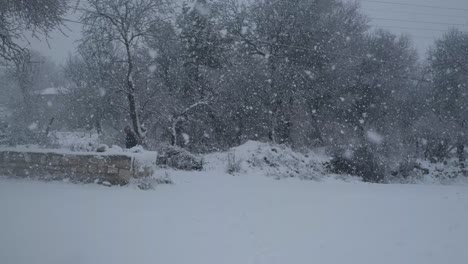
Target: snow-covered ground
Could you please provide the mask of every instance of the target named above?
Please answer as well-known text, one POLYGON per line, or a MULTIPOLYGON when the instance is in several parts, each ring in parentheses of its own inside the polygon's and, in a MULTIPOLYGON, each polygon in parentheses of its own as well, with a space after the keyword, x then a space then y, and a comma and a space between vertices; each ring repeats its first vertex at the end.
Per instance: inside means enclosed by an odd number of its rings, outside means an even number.
POLYGON ((134 187, 106 187, 95 185, 76 185, 56 182, 42 183, 33 181, 0 179, 0 263, 11 264, 77 264, 110 263, 227 264, 254 263, 263 264, 308 263, 411 264, 466 264, 468 259, 468 186, 404 185, 376 185, 357 182, 348 183, 332 180, 326 182, 304 181, 296 179, 277 180, 273 178, 254 176, 234 176, 209 171, 193 173, 171 172, 174 185, 161 185, 150 191, 141 191, 134 187))

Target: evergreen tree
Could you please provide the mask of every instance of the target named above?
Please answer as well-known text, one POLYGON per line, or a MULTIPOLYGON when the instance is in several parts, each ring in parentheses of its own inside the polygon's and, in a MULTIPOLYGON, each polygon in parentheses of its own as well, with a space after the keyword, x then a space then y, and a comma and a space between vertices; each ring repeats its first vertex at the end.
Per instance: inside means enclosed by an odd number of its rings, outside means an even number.
POLYGON ((452 30, 441 39, 437 41, 429 54, 429 60, 432 71, 433 85, 433 108, 436 116, 446 124, 443 134, 452 135, 451 142, 444 142, 447 149, 451 146, 456 146, 460 162, 463 164, 465 159, 464 152, 464 146, 467 141, 468 132, 467 128, 468 116, 468 34, 457 30, 452 30))

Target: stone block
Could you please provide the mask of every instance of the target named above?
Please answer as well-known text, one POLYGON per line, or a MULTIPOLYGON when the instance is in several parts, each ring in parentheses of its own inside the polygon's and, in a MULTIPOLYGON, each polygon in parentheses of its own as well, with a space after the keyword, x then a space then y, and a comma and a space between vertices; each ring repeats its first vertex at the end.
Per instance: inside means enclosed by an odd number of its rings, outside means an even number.
POLYGON ((103 163, 105 162, 101 162, 97 164, 98 170, 98 172, 100 175, 108 173, 107 172, 107 164, 103 163))
POLYGON ((32 163, 32 159, 31 154, 27 153, 25 153, 24 156, 24 161, 27 163, 32 163))
POLYGON ((6 163, 10 162, 10 152, 4 152, 3 155, 3 161, 6 163))
POLYGON ((117 168, 113 165, 109 166, 107 168, 107 174, 117 174, 119 173, 119 169, 117 168))
POLYGON ((59 166, 50 166, 52 167, 45 169, 47 170, 47 174, 55 175, 59 175, 67 173, 66 172, 66 171, 63 167, 59 166))
POLYGON ((60 164, 63 166, 68 166, 70 162, 70 156, 64 156, 66 155, 60 157, 60 164))
POLYGON ((78 166, 82 164, 82 162, 80 158, 81 157, 75 156, 73 156, 69 155, 68 157, 67 155, 68 163, 67 161, 68 166, 78 166))
POLYGON ((40 157, 40 163, 41 165, 45 165, 48 164, 48 159, 46 155, 44 155, 40 157))
POLYGON ((120 178, 130 180, 132 177, 132 172, 129 170, 123 169, 119 169, 119 174, 118 174, 120 178))
POLYGON ((88 172, 93 175, 93 176, 98 174, 98 165, 96 164, 90 163, 92 164, 88 164, 88 172))
POLYGON ((88 163, 92 163, 95 164, 99 163, 102 159, 99 158, 94 156, 89 156, 85 157, 82 157, 87 160, 88 163))
POLYGON ((88 170, 87 166, 86 165, 82 165, 80 166, 74 167, 76 173, 81 175, 86 174, 87 174, 88 170))
POLYGON ((19 153, 11 152, 9 156, 9 162, 19 163, 26 162, 24 161, 24 157, 23 153, 19 153))
POLYGON ((30 175, 30 174, 29 170, 22 168, 15 168, 11 170, 12 175, 22 177, 29 177, 30 175))
POLYGON ((12 174, 13 169, 10 167, 3 167, 5 168, 1 168, 0 171, 0 175, 3 176, 13 176, 13 172, 12 174))
POLYGON ((61 164, 62 160, 62 156, 58 155, 50 154, 48 154, 48 159, 50 167, 51 166, 57 166, 61 164))
POLYGON ((40 153, 30 153, 29 155, 31 159, 31 163, 37 164, 41 164, 41 159, 45 159, 45 155, 40 153))
POLYGON ((124 156, 114 156, 110 157, 108 162, 120 169, 123 169, 130 170, 132 165, 132 160, 130 157, 124 156))

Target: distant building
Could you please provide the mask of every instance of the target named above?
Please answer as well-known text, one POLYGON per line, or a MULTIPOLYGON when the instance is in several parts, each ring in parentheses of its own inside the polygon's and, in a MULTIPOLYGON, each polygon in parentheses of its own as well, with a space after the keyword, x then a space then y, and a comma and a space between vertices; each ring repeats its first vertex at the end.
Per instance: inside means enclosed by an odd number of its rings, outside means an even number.
POLYGON ((35 90, 34 95, 39 99, 40 103, 41 101, 45 103, 49 107, 55 103, 55 102, 59 103, 63 101, 69 94, 70 92, 69 88, 61 87, 51 87, 42 90, 36 91, 35 90))
MULTIPOLYGON (((70 90, 65 87, 50 87, 45 89, 33 92, 33 94, 35 97, 36 106, 42 120, 41 122, 48 123, 52 118, 57 119, 61 118, 59 115, 64 112, 60 110, 65 108, 68 99, 70 95, 70 90)), ((62 124, 56 124, 60 126, 64 124, 62 124)))
POLYGON ((70 93, 70 89, 65 87, 50 87, 42 90, 36 91, 35 90, 34 95, 44 99, 58 98, 66 96, 70 93))

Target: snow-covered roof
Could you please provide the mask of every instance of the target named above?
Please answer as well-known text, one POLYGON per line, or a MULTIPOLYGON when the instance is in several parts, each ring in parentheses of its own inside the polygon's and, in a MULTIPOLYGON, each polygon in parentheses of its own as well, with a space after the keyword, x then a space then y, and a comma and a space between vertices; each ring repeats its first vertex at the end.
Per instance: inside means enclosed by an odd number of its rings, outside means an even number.
POLYGON ((60 95, 69 93, 69 89, 64 87, 49 87, 51 88, 47 88, 43 90, 41 90, 36 92, 37 95, 60 95))

